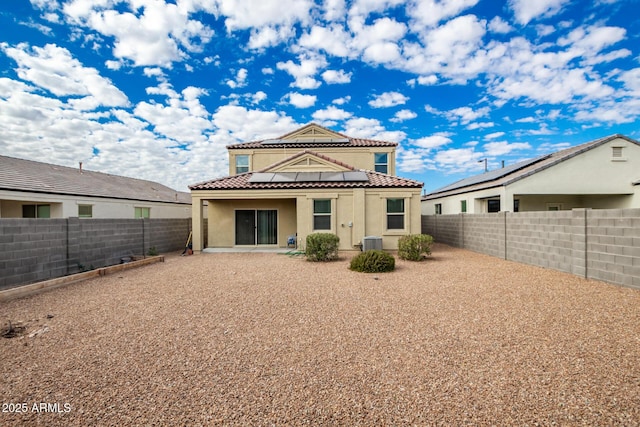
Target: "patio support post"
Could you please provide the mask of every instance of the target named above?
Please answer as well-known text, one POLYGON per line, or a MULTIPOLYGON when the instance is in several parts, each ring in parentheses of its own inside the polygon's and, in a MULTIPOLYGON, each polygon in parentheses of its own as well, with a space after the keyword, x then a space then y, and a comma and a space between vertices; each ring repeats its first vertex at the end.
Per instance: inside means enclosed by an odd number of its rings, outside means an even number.
POLYGON ((202 199, 194 197, 192 199, 192 246, 194 253, 198 253, 202 251, 204 242, 203 233, 204 228, 203 225, 203 203, 202 199))

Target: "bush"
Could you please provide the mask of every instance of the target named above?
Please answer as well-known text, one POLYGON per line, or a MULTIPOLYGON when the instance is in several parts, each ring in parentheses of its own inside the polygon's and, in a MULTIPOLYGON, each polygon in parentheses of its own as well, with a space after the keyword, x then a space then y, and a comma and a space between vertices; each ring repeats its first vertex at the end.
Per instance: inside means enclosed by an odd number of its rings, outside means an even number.
POLYGON ((307 236, 306 241, 306 247, 305 254, 308 261, 330 261, 338 258, 338 250, 339 238, 337 235, 329 233, 315 233, 307 236))
POLYGON ((395 259, 392 255, 380 250, 369 250, 359 254, 352 259, 350 265, 350 269, 355 271, 371 273, 386 272, 393 271, 395 268, 395 259))
POLYGON ((401 237, 398 242, 398 255, 400 259, 412 261, 420 261, 431 254, 431 246, 433 242, 433 237, 425 234, 415 234, 413 235, 406 235, 401 237))

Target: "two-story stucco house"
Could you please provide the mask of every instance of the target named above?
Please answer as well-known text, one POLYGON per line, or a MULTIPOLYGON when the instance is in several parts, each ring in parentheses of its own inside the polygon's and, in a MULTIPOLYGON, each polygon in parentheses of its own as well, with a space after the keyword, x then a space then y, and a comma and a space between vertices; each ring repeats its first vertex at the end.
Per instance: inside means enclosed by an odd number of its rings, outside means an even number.
POLYGON ((569 210, 575 208, 611 209, 618 208, 640 208, 640 142, 622 135, 616 134, 579 145, 550 154, 523 161, 509 166, 460 180, 423 196, 422 213, 426 215, 468 213, 481 213, 505 211, 516 212, 554 210, 569 210))
POLYGON ((340 250, 356 249, 365 236, 381 236, 384 249, 397 249, 397 240, 401 235, 421 233, 420 195, 422 183, 395 176, 395 151, 398 143, 348 137, 316 124, 310 124, 278 138, 237 144, 228 146, 230 176, 192 185, 193 246, 195 251, 203 250, 203 205, 207 202, 208 232, 208 247, 262 246, 271 247, 287 247, 292 238, 298 246, 303 245, 307 235, 316 232, 335 233, 340 239, 340 250))

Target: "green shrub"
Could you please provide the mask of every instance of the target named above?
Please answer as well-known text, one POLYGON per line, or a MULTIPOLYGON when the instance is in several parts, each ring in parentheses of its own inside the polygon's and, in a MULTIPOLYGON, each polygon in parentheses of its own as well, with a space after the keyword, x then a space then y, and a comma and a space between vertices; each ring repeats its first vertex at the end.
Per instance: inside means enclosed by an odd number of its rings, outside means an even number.
POLYGON ((305 254, 308 261, 330 261, 338 258, 338 252, 339 238, 337 235, 329 233, 315 233, 307 236, 306 241, 306 247, 305 254))
POLYGON ((159 254, 155 246, 151 246, 153 247, 150 247, 147 253, 148 256, 157 256, 159 254))
POLYGON ((350 265, 350 269, 359 272, 376 273, 393 271, 395 268, 395 259, 392 255, 380 250, 369 250, 359 254, 352 259, 350 265))
POLYGON ((406 235, 401 237, 398 242, 398 256, 400 259, 412 261, 420 261, 431 254, 431 246, 433 242, 433 237, 425 234, 415 234, 413 235, 406 235))

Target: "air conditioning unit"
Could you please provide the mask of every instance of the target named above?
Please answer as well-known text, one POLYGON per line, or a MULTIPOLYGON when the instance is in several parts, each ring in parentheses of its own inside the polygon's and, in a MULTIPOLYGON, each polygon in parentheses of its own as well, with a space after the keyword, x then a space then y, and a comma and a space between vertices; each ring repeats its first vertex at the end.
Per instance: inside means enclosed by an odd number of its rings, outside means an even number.
POLYGON ((382 239, 381 237, 373 236, 367 236, 363 238, 362 243, 362 250, 364 251, 376 249, 374 250, 382 250, 382 239))

